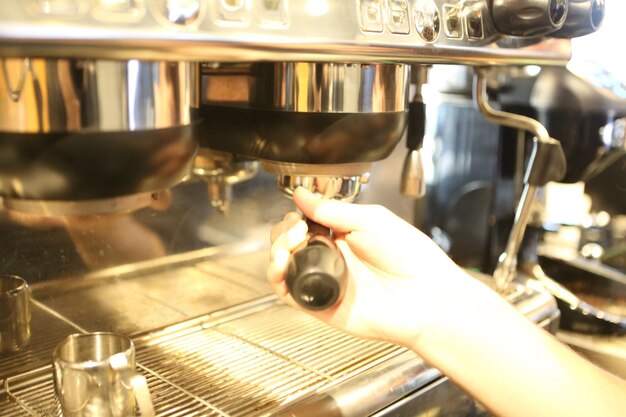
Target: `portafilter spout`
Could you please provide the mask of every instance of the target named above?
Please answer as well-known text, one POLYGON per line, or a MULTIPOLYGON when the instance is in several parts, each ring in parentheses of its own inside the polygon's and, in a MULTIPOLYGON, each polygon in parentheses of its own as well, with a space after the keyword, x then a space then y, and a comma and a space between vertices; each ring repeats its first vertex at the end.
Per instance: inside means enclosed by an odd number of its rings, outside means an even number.
POLYGON ((258 170, 258 161, 252 159, 231 154, 231 153, 215 151, 204 148, 201 148, 197 154, 194 160, 192 171, 192 175, 207 183, 211 206, 216 208, 222 213, 227 213, 230 207, 232 196, 232 187, 237 184, 248 180, 254 177, 258 170))
MULTIPOLYGON (((304 308, 312 310, 323 310, 331 308, 341 300, 345 291, 347 275, 347 269, 344 258, 334 242, 334 231, 309 219, 305 219, 308 226, 308 238, 306 244, 294 252, 289 261, 286 276, 287 287, 294 300, 304 308)), ((354 201, 360 190, 362 184, 368 182, 370 164, 313 165, 299 164, 278 164, 264 161, 263 167, 267 170, 278 174, 278 187, 287 197, 292 197, 296 188, 302 187, 326 199, 333 199, 348 202, 354 201)))
POLYGON ((422 150, 425 133, 426 119, 426 112, 425 105, 422 94, 422 87, 427 83, 429 66, 414 66, 411 72, 415 89, 415 93, 413 99, 409 104, 409 113, 406 142, 407 150, 402 172, 400 189, 402 194, 406 197, 418 199, 423 197, 426 192, 426 186, 422 150))

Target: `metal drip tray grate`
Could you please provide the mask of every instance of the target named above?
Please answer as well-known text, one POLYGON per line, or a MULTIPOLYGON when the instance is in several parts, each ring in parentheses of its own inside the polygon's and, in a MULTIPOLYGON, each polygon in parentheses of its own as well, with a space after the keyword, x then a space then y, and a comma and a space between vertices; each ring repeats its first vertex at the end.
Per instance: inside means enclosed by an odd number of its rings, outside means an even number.
POLYGON ((336 380, 389 356, 398 354, 404 350, 393 344, 357 339, 320 322, 309 316, 284 305, 277 305, 259 314, 255 314, 216 326, 216 330, 240 339, 266 350, 321 376, 329 380, 336 380))
MULTIPOLYGON (((0 416, 16 416, 20 415, 50 417, 62 417, 60 406, 54 392, 54 384, 51 367, 46 367, 32 372, 26 375, 9 379, 7 385, 11 397, 7 396, 4 402, 0 399, 0 416)), ((212 410, 211 406, 176 387, 148 371, 140 369, 146 377, 155 406, 156 414, 163 417, 189 417, 196 416, 211 417, 221 415, 212 410)))
POLYGON ((218 324, 207 322, 190 329, 169 334, 165 333, 148 337, 138 342, 138 360, 145 366, 189 392, 205 400, 227 416, 249 416, 269 414, 286 404, 376 364, 381 360, 401 353, 404 349, 388 344, 361 340, 346 335, 286 306, 275 305, 261 311, 218 324), (261 322, 263 327, 257 332, 252 331, 261 322))
POLYGON ((265 297, 271 290, 258 266, 268 261, 266 252, 238 256, 236 263, 230 257, 205 259, 177 267, 167 266, 158 270, 137 270, 127 275, 112 276, 106 275, 90 279, 68 280, 34 287, 33 338, 28 348, 21 352, 0 357, 0 381, 6 391, 0 394, 0 416, 60 416, 60 409, 55 394, 50 360, 52 350, 68 334, 80 331, 112 331, 135 336, 138 368, 147 377, 157 415, 172 417, 207 416, 250 416, 273 415, 296 401, 334 386, 405 351, 395 345, 353 338, 285 305, 279 304, 273 296, 265 297), (256 272, 248 271, 251 261, 256 272))
MULTIPOLYGON (((359 373, 403 352, 402 348, 384 343, 361 340, 346 335, 304 314, 282 305, 268 303, 252 308, 238 310, 226 315, 216 315, 204 321, 184 324, 136 339, 138 366, 147 378, 157 414, 161 416, 253 416, 274 414, 285 405, 359 373)), ((36 416, 60 416, 59 407, 54 394, 52 368, 48 366, 31 372, 7 379, 5 384, 10 396, 0 397, 0 416, 14 416, 26 411, 36 416)))
POLYGON ((0 394, 0 417, 29 417, 32 415, 25 410, 26 409, 21 408, 15 400, 7 394, 0 394))
MULTIPOLYGON (((192 258, 182 266, 166 265, 162 268, 132 271, 132 275, 108 275, 80 280, 71 280, 33 288, 35 299, 32 324, 33 340, 24 351, 0 357, 0 417, 42 416, 57 417, 61 413, 55 394, 50 360, 52 348, 66 335, 78 331, 111 330, 132 335, 136 346, 138 368, 147 378, 157 415, 168 417, 219 417, 289 416, 294 409, 318 416, 318 407, 328 407, 331 415, 371 415, 440 378, 441 374, 410 351, 387 343, 357 339, 278 302, 274 296, 266 296, 268 288, 261 271, 247 272, 246 255, 240 255, 237 263, 229 258, 192 258)), ((551 297, 520 290, 508 297, 532 320, 541 323, 553 315, 551 297)), ((256 253, 251 261, 259 265, 267 260, 266 253, 256 253)))
POLYGON ((12 375, 15 375, 29 369, 37 368, 49 364, 54 347, 68 335, 76 332, 76 329, 59 319, 50 315, 36 305, 31 304, 31 339, 28 345, 21 351, 14 353, 8 353, 0 354, 0 381, 12 375))

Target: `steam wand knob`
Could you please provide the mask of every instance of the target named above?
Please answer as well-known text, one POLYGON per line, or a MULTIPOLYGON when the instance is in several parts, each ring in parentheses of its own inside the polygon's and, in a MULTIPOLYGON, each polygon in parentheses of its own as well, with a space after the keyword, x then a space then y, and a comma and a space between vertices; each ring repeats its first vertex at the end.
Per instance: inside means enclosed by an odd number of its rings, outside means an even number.
POLYGON ((295 252, 289 260, 286 276, 286 282, 289 293, 300 306, 310 310, 324 310, 330 308, 340 301, 345 291, 347 276, 347 269, 345 261, 341 253, 333 241, 331 230, 307 219, 309 230, 309 237, 307 246, 295 252))
POLYGON ((502 34, 520 37, 540 37, 554 32, 562 27, 567 17, 568 13, 569 0, 491 0, 491 12, 494 24, 498 32, 502 34))
POLYGON ((561 28, 549 36, 560 38, 572 38, 586 35, 597 31, 601 24, 605 16, 605 0, 569 0, 569 9, 566 20, 561 28))

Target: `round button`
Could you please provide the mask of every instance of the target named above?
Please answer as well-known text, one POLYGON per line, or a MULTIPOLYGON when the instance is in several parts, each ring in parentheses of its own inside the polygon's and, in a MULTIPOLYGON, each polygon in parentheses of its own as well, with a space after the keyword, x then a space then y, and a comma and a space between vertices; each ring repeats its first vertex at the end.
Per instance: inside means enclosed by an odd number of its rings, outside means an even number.
POLYGON ((197 21, 200 16, 201 8, 201 0, 155 0, 154 3, 158 13, 168 21, 171 23, 179 25, 190 25, 197 21))
POLYGON ((591 11, 591 21, 594 29, 598 29, 603 20, 605 15, 605 0, 594 0, 591 11))
POLYGON ((549 14, 551 20, 555 26, 560 26, 563 22, 567 14, 568 8, 568 0, 551 0, 549 7, 549 14))
POLYGON ((440 15, 436 4, 431 0, 418 0, 415 5, 414 12, 415 20, 415 24, 417 31, 424 41, 428 42, 432 42, 436 40, 440 31, 440 15))

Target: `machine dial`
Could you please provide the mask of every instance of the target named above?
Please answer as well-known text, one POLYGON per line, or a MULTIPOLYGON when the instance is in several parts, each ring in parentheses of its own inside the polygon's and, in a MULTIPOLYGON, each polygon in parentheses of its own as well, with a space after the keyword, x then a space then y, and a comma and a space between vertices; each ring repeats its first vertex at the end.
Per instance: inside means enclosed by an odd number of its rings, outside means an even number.
POLYGON ((427 42, 434 42, 437 38, 439 34, 441 26, 440 14, 436 4, 431 0, 419 0, 415 3, 414 12, 415 24, 417 31, 423 40, 427 42))
POLYGON ((605 15, 605 0, 569 0, 569 11, 563 27, 551 36, 561 38, 572 38, 586 35, 594 32, 600 27, 605 15))
POLYGON ((153 0, 155 11, 160 17, 171 23, 182 26, 190 25, 198 21, 201 13, 201 0, 153 0))
POLYGON ((562 27, 568 14, 569 4, 569 0, 492 0, 491 12, 495 26, 499 33, 507 35, 523 37, 533 37, 543 36, 554 32, 562 27))

